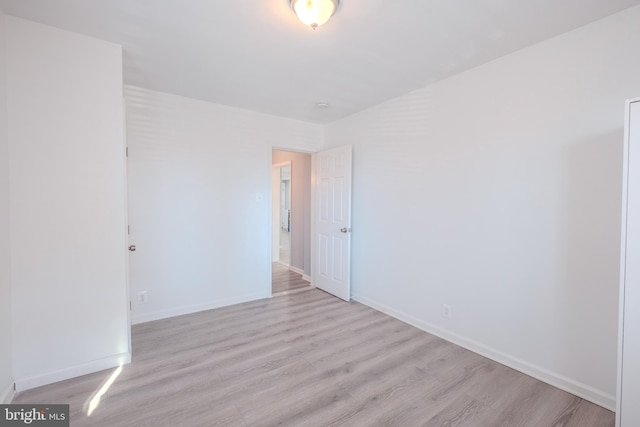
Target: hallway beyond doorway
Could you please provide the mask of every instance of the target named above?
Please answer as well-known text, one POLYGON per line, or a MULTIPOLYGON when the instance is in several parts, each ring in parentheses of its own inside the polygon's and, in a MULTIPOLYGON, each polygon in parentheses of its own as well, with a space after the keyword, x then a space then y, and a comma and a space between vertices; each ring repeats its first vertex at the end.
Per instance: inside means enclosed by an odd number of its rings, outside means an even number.
POLYGON ((310 283, 302 278, 302 275, 289 270, 286 266, 275 261, 272 265, 272 295, 284 295, 305 290, 311 289, 313 288, 310 283))

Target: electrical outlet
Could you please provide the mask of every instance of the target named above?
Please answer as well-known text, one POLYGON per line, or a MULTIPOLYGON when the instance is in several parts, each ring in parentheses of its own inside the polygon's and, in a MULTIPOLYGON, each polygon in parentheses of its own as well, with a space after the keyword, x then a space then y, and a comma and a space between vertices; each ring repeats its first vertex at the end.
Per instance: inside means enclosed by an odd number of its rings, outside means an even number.
POLYGON ((147 302, 147 291, 139 291, 137 295, 137 300, 138 304, 143 304, 147 302))
POLYGON ((451 319, 452 317, 452 308, 450 305, 444 304, 442 306, 442 316, 445 318, 451 319))

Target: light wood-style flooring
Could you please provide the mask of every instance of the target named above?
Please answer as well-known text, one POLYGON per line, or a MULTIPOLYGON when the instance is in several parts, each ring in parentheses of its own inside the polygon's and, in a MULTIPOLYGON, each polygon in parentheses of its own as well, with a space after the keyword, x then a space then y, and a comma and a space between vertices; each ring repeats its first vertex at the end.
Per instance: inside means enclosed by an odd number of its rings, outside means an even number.
POLYGON ((300 274, 290 271, 288 267, 276 262, 277 263, 272 263, 272 294, 276 295, 285 292, 295 291, 306 288, 311 288, 310 283, 302 278, 300 274))
POLYGON ((133 363, 126 365, 101 400, 92 416, 87 418, 85 405, 115 370, 110 370, 20 393, 14 403, 69 403, 71 407, 71 426, 378 426, 569 427, 601 427, 614 425, 613 413, 401 322, 355 302, 347 303, 316 289, 307 291, 133 326, 133 363))
POLYGON ((280 228, 280 239, 279 244, 280 242, 279 253, 279 261, 286 265, 290 265, 291 257, 291 233, 284 229, 280 228))

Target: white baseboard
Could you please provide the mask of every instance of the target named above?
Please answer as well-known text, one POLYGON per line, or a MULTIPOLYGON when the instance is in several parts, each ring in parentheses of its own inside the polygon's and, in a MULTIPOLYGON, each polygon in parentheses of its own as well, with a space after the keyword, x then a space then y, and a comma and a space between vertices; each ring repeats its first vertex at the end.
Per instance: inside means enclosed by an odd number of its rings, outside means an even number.
POLYGON ((311 283, 311 278, 308 274, 307 276, 302 269, 296 267, 290 266, 289 269, 291 271, 301 275, 303 280, 307 281, 307 282, 311 283))
POLYGON ((23 391, 76 377, 97 372, 130 363, 131 361, 131 352, 126 352, 97 360, 51 372, 45 373, 25 378, 15 379, 15 385, 16 391, 23 391))
POLYGON ((6 387, 0 394, 0 404, 10 404, 15 396, 16 392, 15 389, 14 382, 10 382, 6 387))
POLYGON ((304 270, 301 269, 293 266, 289 266, 289 270, 295 273, 302 275, 304 275, 304 270))
POLYGON ((615 412, 616 402, 616 397, 589 386, 512 356, 460 335, 451 332, 426 322, 365 297, 357 295, 351 295, 354 300, 382 312, 431 334, 439 337, 525 374, 610 410, 615 412))
POLYGON ((190 314, 231 305, 247 302, 271 297, 271 294, 253 294, 244 296, 216 300, 201 304, 178 307, 147 313, 136 314, 134 311, 132 314, 132 325, 188 314, 190 314))

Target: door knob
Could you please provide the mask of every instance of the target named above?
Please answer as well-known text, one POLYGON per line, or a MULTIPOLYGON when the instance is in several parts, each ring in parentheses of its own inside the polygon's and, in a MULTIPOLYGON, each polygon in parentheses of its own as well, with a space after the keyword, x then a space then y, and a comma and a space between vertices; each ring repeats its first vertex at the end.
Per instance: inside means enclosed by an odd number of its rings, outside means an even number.
POLYGON ((339 230, 343 233, 351 232, 351 228, 348 228, 344 227, 339 230))
POLYGON ((129 251, 134 252, 136 251, 136 246, 134 245, 130 245, 128 248, 129 251))

